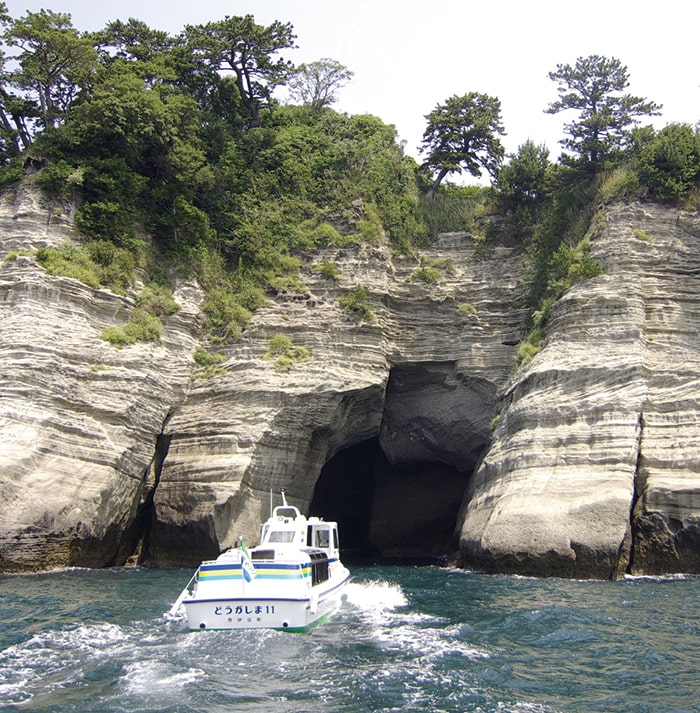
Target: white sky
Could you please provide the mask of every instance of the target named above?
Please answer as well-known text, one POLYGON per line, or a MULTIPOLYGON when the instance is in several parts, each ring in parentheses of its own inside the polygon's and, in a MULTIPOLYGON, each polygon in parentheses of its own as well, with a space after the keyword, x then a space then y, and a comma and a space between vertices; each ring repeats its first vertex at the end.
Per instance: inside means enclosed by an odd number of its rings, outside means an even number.
POLYGON ((297 64, 324 58, 336 59, 355 73, 352 82, 340 91, 334 109, 352 114, 370 113, 395 126, 407 152, 417 158, 425 123, 425 115, 449 97, 478 90, 501 99, 506 152, 514 152, 527 138, 548 146, 552 160, 559 156, 564 116, 543 113, 548 104, 557 98, 556 85, 547 76, 560 63, 573 64, 579 56, 595 54, 618 58, 629 69, 630 81, 628 92, 663 104, 663 114, 652 122, 658 129, 671 121, 695 124, 700 120, 700 5, 690 0, 668 0, 661 4, 622 0, 424 0, 420 2, 380 0, 118 0, 6 0, 12 17, 43 8, 70 14, 77 30, 99 29, 111 20, 135 17, 153 28, 176 34, 187 24, 198 24, 238 15, 252 14, 258 24, 269 25, 274 19, 293 24, 299 48, 281 55, 297 64))

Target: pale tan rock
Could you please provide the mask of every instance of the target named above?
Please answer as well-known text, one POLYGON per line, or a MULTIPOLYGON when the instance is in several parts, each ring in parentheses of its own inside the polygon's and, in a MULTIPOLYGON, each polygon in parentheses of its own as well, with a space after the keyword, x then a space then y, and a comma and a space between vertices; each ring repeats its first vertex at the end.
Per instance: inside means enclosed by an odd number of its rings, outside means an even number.
POLYGON ((575 286, 557 302, 543 349, 510 383, 493 443, 472 482, 461 525, 460 547, 462 562, 498 571, 575 576, 616 576, 628 570, 634 573, 700 571, 698 524, 700 517, 700 463, 698 456, 698 430, 700 354, 700 226, 697 218, 662 206, 618 205, 609 210, 605 227, 593 241, 593 255, 603 264, 605 274, 575 286))
POLYGON ((302 276, 308 287, 303 294, 278 295, 256 313, 240 342, 224 348, 209 346, 199 332, 201 291, 191 282, 177 286, 178 313, 166 319, 162 340, 117 350, 99 338, 103 327, 126 322, 134 299, 92 289, 72 279, 47 276, 30 251, 71 238, 71 207, 50 205, 27 187, 0 201, 0 355, 4 369, 0 388, 0 569, 25 570, 71 565, 102 566, 140 556, 139 540, 147 535, 145 554, 152 565, 190 565, 233 544, 240 534, 255 542, 260 520, 268 514, 270 492, 285 486, 290 502, 308 509, 323 467, 339 452, 365 442, 380 443, 389 463, 376 489, 367 536, 379 553, 401 557, 428 553, 418 533, 431 530, 435 556, 445 552, 457 518, 462 563, 501 571, 604 577, 629 572, 699 571, 698 417, 699 216, 651 205, 615 205, 593 242, 593 255, 604 264, 605 274, 571 288, 556 304, 544 348, 527 367, 513 374, 514 355, 527 314, 514 306, 519 295, 520 255, 510 247, 483 248, 465 233, 447 235, 421 254, 428 264, 451 264, 435 285, 416 280, 418 257, 397 256, 386 246, 332 248, 308 257, 316 265, 324 257, 341 268, 338 281, 324 280, 307 265, 302 276), (266 356, 270 339, 280 332, 310 351, 310 359, 280 373, 266 356), (359 324, 342 313, 337 298, 359 284, 368 290, 374 319, 359 324), (203 379, 191 356, 197 346, 225 352, 220 375, 203 379), (468 491, 459 518, 455 509, 461 488, 468 491), (29 253, 4 262, 6 254, 22 251, 29 253), (491 418, 500 411, 494 434, 491 418))
POLYGON ((72 565, 102 566, 122 562, 135 548, 137 518, 143 515, 143 506, 155 485, 153 467, 158 436, 170 409, 183 400, 189 387, 200 299, 185 287, 176 294, 181 306, 177 314, 166 320, 165 333, 161 341, 118 350, 100 338, 102 327, 126 323, 133 300, 104 290, 94 290, 74 279, 50 276, 28 255, 5 260, 9 252, 54 245, 70 237, 65 222, 54 225, 56 207, 41 200, 37 193, 22 188, 11 201, 7 196, 0 205, 0 355, 3 371, 0 389, 0 569, 20 571, 72 565))
MULTIPOLYGON (((432 408, 411 405, 424 413, 422 427, 414 432, 426 436, 409 457, 429 460, 440 450, 445 463, 467 468, 475 462, 475 439, 483 446, 490 438, 489 420, 498 386, 507 382, 524 313, 511 307, 518 292, 519 256, 511 249, 496 248, 479 257, 473 239, 465 233, 448 236, 424 254, 432 261, 449 260, 454 272, 446 271, 437 286, 409 280, 418 266, 417 259, 394 256, 386 246, 328 249, 315 257, 336 263, 341 271, 338 281, 322 280, 314 270, 305 270, 306 295, 281 296, 256 312, 240 343, 226 350, 225 374, 210 380, 197 380, 187 401, 176 411, 167 429, 172 438, 155 499, 156 525, 151 537, 152 562, 162 565, 184 564, 233 544, 240 534, 255 542, 260 520, 268 515, 270 493, 286 487, 288 499, 308 510, 321 468, 340 450, 381 436, 390 460, 401 462, 406 425, 400 390, 387 388, 393 364, 420 364, 419 371, 431 374, 428 391, 413 390, 411 398, 432 408), (282 374, 275 371, 273 361, 264 359, 270 339, 280 332, 310 351, 311 359, 282 374), (358 323, 344 315, 336 299, 359 284, 368 289, 375 321, 358 323), (481 435, 464 439, 458 434, 477 429, 481 435), (459 304, 470 304, 473 309, 460 314, 459 304)), ((396 507, 383 520, 392 531, 405 527, 405 518, 396 507)), ((394 536, 374 535, 387 555, 402 550, 389 544, 394 536)), ((442 517, 450 532, 456 513, 442 517)))

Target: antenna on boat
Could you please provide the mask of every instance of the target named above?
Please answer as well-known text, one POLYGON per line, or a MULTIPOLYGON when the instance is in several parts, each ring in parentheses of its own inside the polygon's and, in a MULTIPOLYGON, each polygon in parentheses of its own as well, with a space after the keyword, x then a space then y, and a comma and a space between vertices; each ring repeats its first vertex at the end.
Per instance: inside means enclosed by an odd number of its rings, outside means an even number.
POLYGON ((283 506, 287 507, 287 503, 285 495, 285 489, 281 487, 280 492, 283 506))

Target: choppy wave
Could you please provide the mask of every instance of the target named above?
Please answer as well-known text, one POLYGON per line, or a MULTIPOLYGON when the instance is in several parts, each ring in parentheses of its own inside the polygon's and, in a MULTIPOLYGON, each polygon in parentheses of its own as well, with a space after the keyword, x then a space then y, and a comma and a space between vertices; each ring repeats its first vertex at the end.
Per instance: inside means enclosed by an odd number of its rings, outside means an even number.
POLYGON ((348 603, 365 611, 378 613, 407 606, 408 602, 400 586, 384 581, 369 581, 364 583, 350 582, 345 589, 346 599, 348 603))
POLYGON ((619 713, 698 711, 695 676, 700 664, 696 643, 700 630, 700 579, 637 579, 618 582, 579 582, 492 577, 434 568, 365 568, 354 572, 344 605, 328 622, 301 636, 264 630, 187 632, 183 622, 162 617, 182 588, 183 572, 113 571, 106 573, 74 571, 30 578, 0 578, 0 712, 39 711, 43 713, 257 713, 356 713, 379 712, 584 713, 613 710, 619 713))

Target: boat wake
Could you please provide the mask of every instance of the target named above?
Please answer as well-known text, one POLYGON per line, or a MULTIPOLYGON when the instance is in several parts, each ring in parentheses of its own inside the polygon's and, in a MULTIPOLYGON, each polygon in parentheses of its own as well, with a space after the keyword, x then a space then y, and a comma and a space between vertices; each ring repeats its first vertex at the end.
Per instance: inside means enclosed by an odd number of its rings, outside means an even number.
POLYGON ((405 654, 413 653, 425 662, 428 658, 453 655, 470 658, 484 658, 489 656, 486 652, 476 649, 465 641, 459 626, 453 626, 446 619, 422 612, 412 610, 409 601, 400 586, 382 581, 363 583, 350 583, 347 588, 347 605, 356 611, 365 626, 371 637, 381 650, 401 652, 405 654))
POLYGON ((408 605, 408 601, 400 586, 382 581, 359 583, 352 582, 348 584, 345 591, 347 604, 366 612, 380 614, 387 611, 392 611, 408 605))

